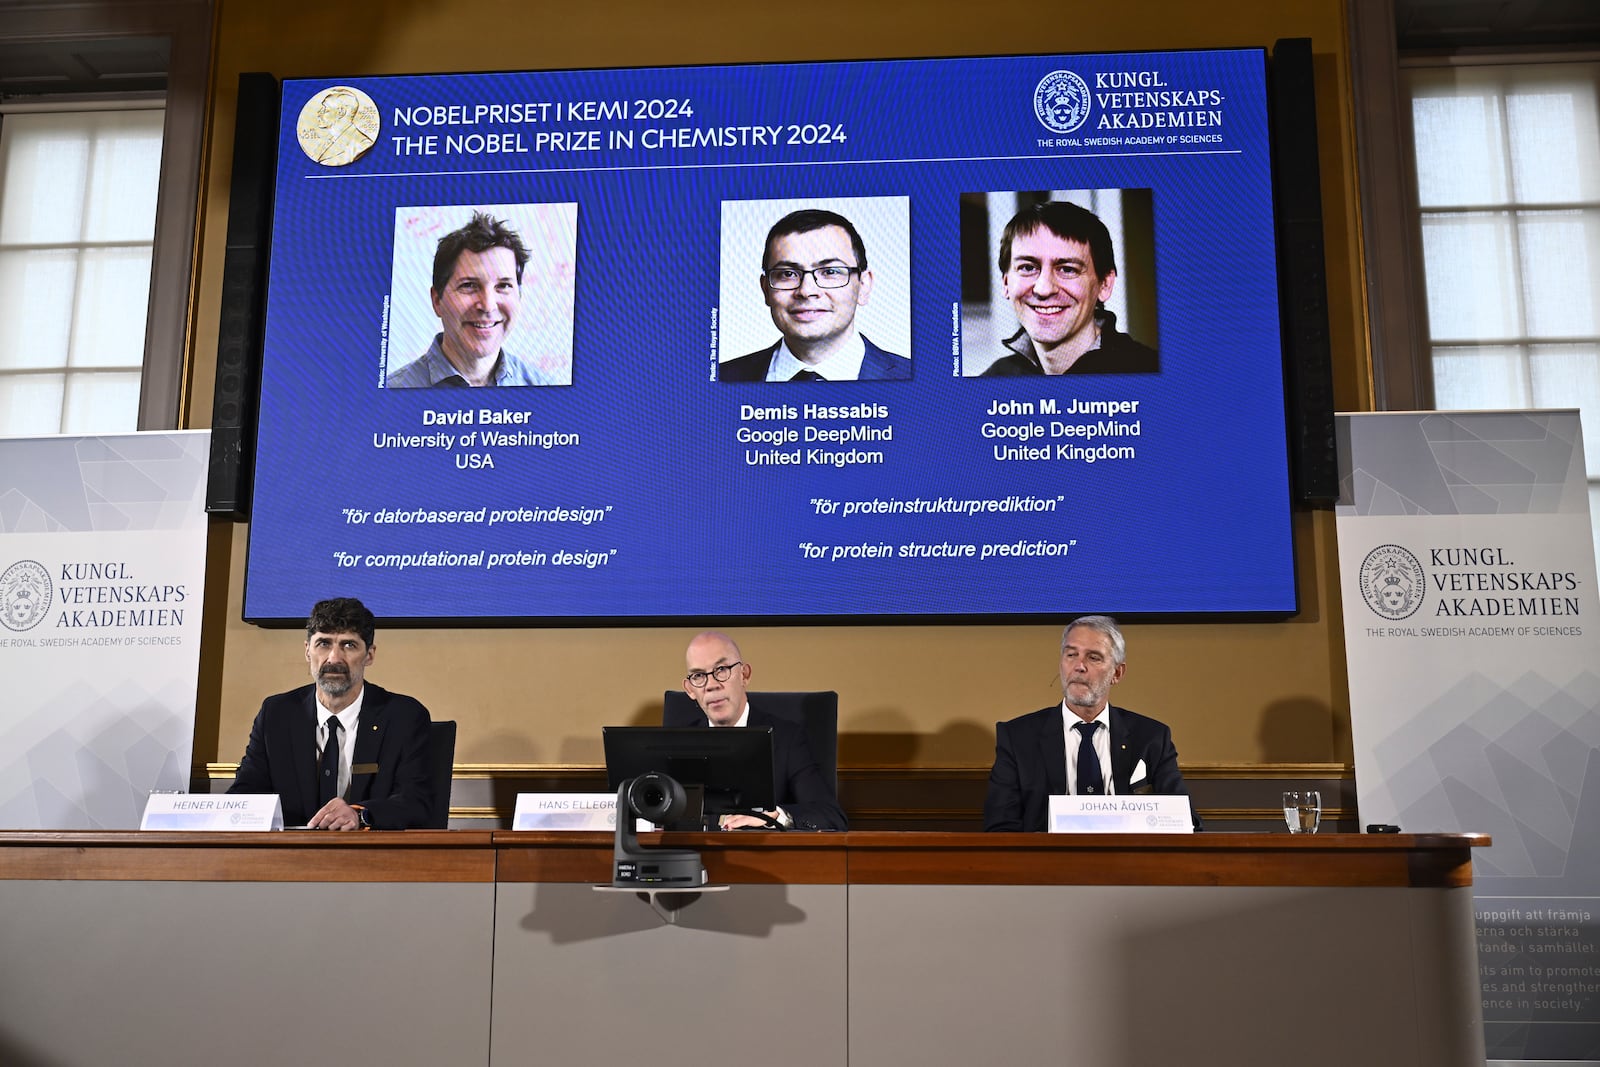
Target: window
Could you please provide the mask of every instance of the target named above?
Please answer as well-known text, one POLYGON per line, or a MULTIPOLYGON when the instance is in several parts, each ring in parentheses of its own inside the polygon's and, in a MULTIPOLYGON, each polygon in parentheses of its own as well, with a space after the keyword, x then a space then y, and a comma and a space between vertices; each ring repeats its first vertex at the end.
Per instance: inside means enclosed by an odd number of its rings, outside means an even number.
POLYGON ((1442 410, 1517 407, 1581 409, 1592 518, 1600 535, 1600 106, 1600 63, 1415 68, 1408 72, 1427 291, 1435 406, 1442 410))
POLYGON ((0 435, 116 432, 136 429, 144 353, 164 115, 158 104, 131 109, 80 111, 45 110, 6 114, 0 121, 0 435))

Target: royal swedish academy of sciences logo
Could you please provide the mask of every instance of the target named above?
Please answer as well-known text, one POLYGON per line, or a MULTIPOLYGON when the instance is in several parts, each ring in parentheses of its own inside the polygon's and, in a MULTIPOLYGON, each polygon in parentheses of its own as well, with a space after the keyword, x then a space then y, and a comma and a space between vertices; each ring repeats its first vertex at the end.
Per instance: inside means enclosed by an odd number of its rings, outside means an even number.
POLYGON ((1411 616, 1421 604, 1426 590, 1426 577, 1416 556, 1402 546, 1386 543, 1375 548, 1366 555, 1359 573, 1359 587, 1364 600, 1373 612, 1389 620, 1399 620, 1411 616))
POLYGON ((0 576, 0 623, 10 630, 19 632, 31 629, 44 619, 52 602, 53 590, 49 574, 44 566, 32 560, 22 560, 11 565, 0 576))
POLYGON ((1032 97, 1036 117, 1045 127, 1057 133, 1070 133, 1082 126, 1089 116, 1091 97, 1089 87, 1081 77, 1072 71, 1058 70, 1047 74, 1038 84, 1032 97))

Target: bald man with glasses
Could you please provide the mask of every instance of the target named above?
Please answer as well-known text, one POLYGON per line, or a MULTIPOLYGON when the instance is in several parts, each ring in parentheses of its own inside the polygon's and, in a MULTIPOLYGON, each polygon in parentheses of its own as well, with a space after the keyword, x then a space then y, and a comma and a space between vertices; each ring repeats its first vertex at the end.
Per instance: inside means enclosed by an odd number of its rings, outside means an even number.
MULTIPOLYGON (((687 647, 684 689, 705 714, 701 724, 711 728, 772 727, 774 776, 778 807, 767 814, 786 828, 845 831, 849 826, 831 785, 821 773, 799 724, 771 714, 749 699, 747 686, 752 670, 732 638, 716 631, 698 634, 687 647)), ((719 823, 723 829, 763 828, 769 825, 753 815, 723 815, 719 823)))
POLYGON ((803 209, 787 214, 770 229, 765 242, 760 285, 764 300, 782 337, 773 346, 723 363, 717 373, 720 381, 758 382, 887 380, 911 378, 911 360, 882 350, 858 331, 855 322, 857 311, 868 304, 874 282, 863 240, 853 224, 846 217, 827 210, 803 209))

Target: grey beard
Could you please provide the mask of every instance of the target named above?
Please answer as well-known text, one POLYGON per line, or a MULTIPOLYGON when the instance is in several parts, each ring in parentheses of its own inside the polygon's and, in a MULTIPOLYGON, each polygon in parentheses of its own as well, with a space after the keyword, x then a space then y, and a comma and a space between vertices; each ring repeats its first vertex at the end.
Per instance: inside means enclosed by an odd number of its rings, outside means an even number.
POLYGON ((1106 693, 1091 690, 1088 694, 1076 695, 1069 689, 1063 686, 1063 694, 1067 704, 1073 707, 1080 707, 1086 709, 1097 709, 1105 702, 1106 693))
POLYGON ((317 681, 318 688, 329 695, 340 696, 347 692, 352 687, 349 674, 327 673, 319 674, 317 681))

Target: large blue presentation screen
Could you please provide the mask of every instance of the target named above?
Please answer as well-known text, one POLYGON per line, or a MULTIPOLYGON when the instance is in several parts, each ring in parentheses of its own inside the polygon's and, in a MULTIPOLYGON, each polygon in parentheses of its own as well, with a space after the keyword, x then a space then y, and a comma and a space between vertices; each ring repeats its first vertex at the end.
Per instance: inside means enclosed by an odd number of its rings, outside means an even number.
POLYGON ((244 617, 264 622, 298 619, 322 596, 357 595, 385 620, 925 619, 980 615, 1292 613, 1295 601, 1264 54, 1248 50, 290 80, 283 84, 244 617))

